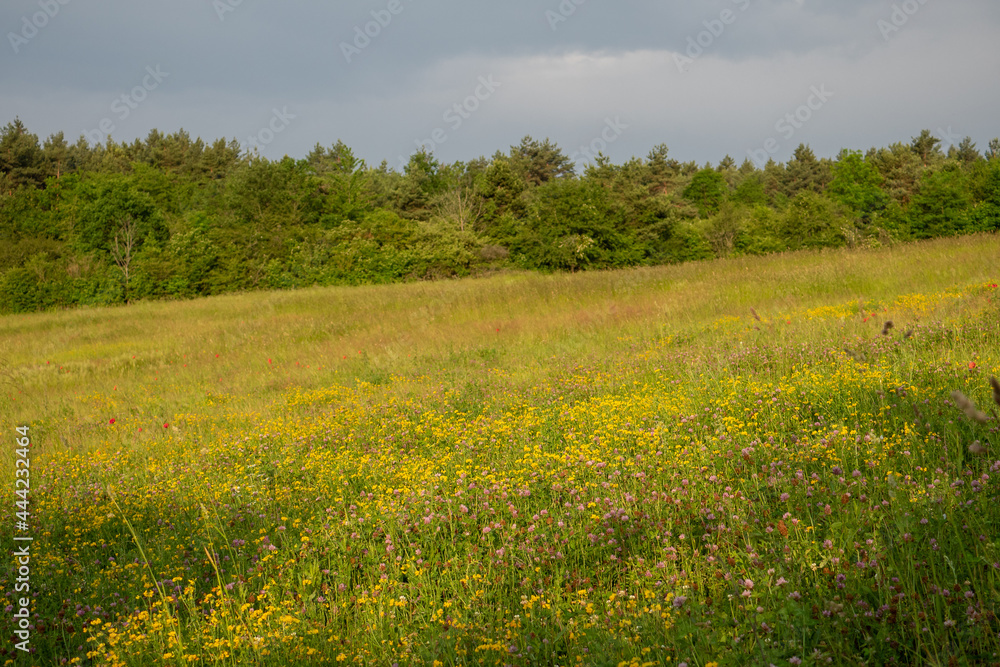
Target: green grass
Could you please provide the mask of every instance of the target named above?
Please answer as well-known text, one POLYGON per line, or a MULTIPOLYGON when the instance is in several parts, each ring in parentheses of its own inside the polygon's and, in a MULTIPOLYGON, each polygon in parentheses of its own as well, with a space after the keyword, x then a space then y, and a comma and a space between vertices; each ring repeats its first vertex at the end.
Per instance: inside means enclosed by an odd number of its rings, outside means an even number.
MULTIPOLYGON (((978 236, 872 250, 789 254, 620 271, 549 275, 502 274, 483 279, 244 295, 4 317, 0 322, 0 428, 31 427, 32 603, 42 625, 32 633, 36 664, 289 664, 348 661, 370 664, 795 664, 987 664, 1000 661, 996 608, 1000 578, 999 442, 995 409, 986 424, 970 422, 948 397, 959 389, 985 410, 993 401, 987 378, 999 372, 998 237, 978 236), (974 439, 987 446, 984 455, 968 452, 974 439)), ((15 455, 11 447, 2 456, 13 489, 15 455)), ((0 592, 11 592, 13 577, 4 571, 0 592)))

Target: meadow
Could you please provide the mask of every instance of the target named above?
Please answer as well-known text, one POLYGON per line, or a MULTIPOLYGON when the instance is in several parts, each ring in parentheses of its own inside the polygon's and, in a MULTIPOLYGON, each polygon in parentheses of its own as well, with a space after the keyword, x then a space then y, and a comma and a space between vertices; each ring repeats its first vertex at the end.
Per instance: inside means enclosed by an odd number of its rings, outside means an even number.
POLYGON ((547 275, 508 272, 477 279, 227 295, 199 300, 4 316, 0 321, 0 418, 4 535, 31 535, 31 655, 15 650, 17 563, 9 556, 0 572, 3 665, 688 665, 1000 665, 1000 441, 994 376, 1000 375, 1000 236, 980 235, 874 249, 792 253, 626 270, 547 275), (29 529, 15 531, 15 443, 25 425, 30 439, 29 529))

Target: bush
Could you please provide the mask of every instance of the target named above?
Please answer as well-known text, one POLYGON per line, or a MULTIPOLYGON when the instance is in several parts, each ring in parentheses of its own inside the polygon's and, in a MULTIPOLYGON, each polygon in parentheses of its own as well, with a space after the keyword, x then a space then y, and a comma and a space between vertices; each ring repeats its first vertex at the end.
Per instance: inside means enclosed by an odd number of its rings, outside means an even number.
POLYGON ((0 282, 0 310, 5 313, 20 313, 31 312, 39 309, 37 275, 24 267, 9 269, 0 282))
POLYGON ((844 245, 846 241, 842 228, 846 223, 846 218, 838 209, 837 205, 825 196, 804 189, 794 196, 780 218, 779 227, 780 237, 787 248, 792 250, 806 248, 835 247, 844 245))

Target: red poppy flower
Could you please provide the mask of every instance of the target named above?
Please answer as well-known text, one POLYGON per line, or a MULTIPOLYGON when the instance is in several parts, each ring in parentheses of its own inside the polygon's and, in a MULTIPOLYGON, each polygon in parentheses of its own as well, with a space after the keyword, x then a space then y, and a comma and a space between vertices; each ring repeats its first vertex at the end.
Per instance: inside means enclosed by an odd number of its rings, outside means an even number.
POLYGON ((112 418, 109 420, 109 424, 114 424, 116 420, 114 419, 116 418, 112 418))
POLYGON ((168 428, 169 428, 169 423, 164 423, 163 426, 165 429, 168 428))

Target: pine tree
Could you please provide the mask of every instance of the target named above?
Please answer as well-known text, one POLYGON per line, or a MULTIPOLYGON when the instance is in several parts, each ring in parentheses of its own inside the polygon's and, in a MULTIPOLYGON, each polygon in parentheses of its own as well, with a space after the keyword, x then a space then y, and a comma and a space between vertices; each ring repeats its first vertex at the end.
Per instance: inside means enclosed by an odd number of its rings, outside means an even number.
POLYGON ((7 175, 5 181, 10 189, 23 185, 39 187, 43 185, 47 173, 45 156, 39 144, 37 136, 29 132, 18 117, 12 122, 7 124, 0 134, 0 174, 7 175))
POLYGON ((940 144, 941 140, 936 137, 928 130, 924 128, 918 137, 912 138, 910 146, 913 153, 919 157, 924 167, 928 167, 933 159, 941 156, 940 144))
POLYGON ((539 185, 555 178, 572 176, 574 172, 574 165, 558 146, 547 138, 541 143, 526 135, 519 145, 510 147, 510 155, 511 165, 522 177, 528 185, 539 185))

